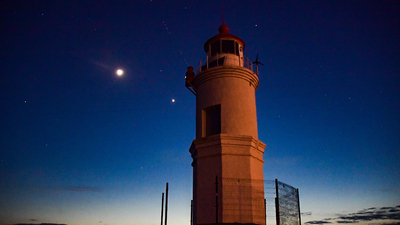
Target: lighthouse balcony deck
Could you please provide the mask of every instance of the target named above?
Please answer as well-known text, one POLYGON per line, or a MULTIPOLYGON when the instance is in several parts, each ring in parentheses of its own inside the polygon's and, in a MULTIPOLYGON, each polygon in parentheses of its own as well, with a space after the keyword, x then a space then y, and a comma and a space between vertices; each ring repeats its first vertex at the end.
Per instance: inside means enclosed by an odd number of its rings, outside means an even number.
POLYGON ((246 68, 252 71, 257 75, 259 75, 258 67, 257 65, 253 66, 254 63, 251 62, 247 56, 246 59, 241 58, 235 55, 229 54, 222 54, 218 55, 218 53, 216 56, 209 58, 208 56, 200 61, 197 67, 196 68, 196 73, 198 73, 208 69, 220 66, 230 65, 231 66, 238 66, 246 68))

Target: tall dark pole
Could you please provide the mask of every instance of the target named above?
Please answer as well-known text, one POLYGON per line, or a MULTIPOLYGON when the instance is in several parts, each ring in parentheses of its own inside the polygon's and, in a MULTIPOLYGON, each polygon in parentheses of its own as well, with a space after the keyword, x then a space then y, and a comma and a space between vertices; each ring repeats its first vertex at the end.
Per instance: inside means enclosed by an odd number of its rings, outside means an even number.
POLYGON ((299 191, 300 190, 296 189, 297 193, 297 199, 298 207, 299 221, 299 225, 301 225, 301 215, 300 206, 299 195, 299 191))
POLYGON ((218 176, 216 176, 216 184, 215 182, 216 186, 216 224, 218 224, 218 176))
POLYGON ((165 221, 164 225, 167 225, 167 218, 168 204, 168 181, 166 184, 166 193, 165 208, 165 221))
POLYGON ((278 180, 276 179, 275 179, 276 195, 275 201, 276 215, 276 225, 280 225, 280 217, 279 202, 278 184, 278 180))
POLYGON ((267 202, 265 198, 264 199, 264 205, 265 209, 264 207, 265 211, 264 209, 265 213, 265 225, 267 224, 267 202))
POLYGON ((193 225, 193 200, 191 200, 191 205, 190 220, 190 225, 193 225))
POLYGON ((163 225, 163 212, 164 208, 163 210, 164 202, 164 193, 162 193, 162 197, 161 212, 161 225, 163 225))

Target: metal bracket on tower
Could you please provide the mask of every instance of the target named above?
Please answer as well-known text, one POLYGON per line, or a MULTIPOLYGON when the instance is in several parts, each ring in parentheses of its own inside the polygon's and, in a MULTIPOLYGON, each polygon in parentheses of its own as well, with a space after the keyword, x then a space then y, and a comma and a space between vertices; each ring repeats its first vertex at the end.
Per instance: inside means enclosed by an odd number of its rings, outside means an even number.
POLYGON ((194 80, 195 74, 193 70, 193 67, 191 66, 189 66, 187 72, 186 71, 185 81, 186 79, 185 85, 188 89, 190 91, 195 95, 197 95, 195 87, 190 83, 194 80))
POLYGON ((186 84, 187 89, 193 93, 195 95, 197 95, 196 90, 192 85, 191 83, 187 82, 187 86, 186 84))

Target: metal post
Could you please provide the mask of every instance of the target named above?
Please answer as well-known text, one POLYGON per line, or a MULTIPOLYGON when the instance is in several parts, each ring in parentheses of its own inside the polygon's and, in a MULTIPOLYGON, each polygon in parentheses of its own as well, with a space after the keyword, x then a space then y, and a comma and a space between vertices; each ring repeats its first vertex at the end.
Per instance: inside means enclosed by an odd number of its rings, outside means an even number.
POLYGON ((193 200, 191 200, 191 205, 190 220, 190 225, 193 225, 193 200))
POLYGON ((164 225, 167 225, 167 218, 168 204, 168 181, 166 184, 166 194, 165 209, 165 221, 164 225))
POLYGON ((162 197, 161 212, 161 225, 163 225, 163 212, 164 208, 163 210, 164 202, 164 193, 162 193, 162 197))
POLYGON ((298 206, 299 220, 299 225, 301 225, 301 215, 300 206, 299 195, 299 191, 300 190, 296 189, 297 193, 297 198, 298 206))
POLYGON ((279 202, 278 184, 278 180, 276 179, 275 179, 276 195, 275 201, 276 215, 276 225, 280 225, 280 217, 279 202))
POLYGON ((206 61, 207 63, 206 62, 207 66, 206 68, 208 69, 209 67, 209 62, 208 53, 206 57, 206 61))
POLYGON ((216 186, 216 224, 218 224, 218 176, 216 176, 216 184, 215 182, 216 186))
POLYGON ((265 198, 264 197, 264 201, 265 213, 265 225, 267 224, 267 202, 265 198))

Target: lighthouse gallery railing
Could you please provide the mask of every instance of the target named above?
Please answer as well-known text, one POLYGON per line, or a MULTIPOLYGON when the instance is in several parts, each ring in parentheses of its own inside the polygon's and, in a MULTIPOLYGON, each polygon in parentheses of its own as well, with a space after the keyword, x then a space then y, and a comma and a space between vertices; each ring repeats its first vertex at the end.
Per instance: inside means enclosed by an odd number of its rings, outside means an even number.
MULTIPOLYGON (((227 65, 225 60, 225 57, 218 57, 218 53, 217 52, 216 59, 210 59, 207 55, 207 57, 202 59, 199 63, 196 68, 196 73, 198 73, 207 69, 215 67, 227 65), (204 66, 203 64, 204 62, 204 66)), ((236 63, 232 63, 232 61, 230 61, 229 65, 238 66, 240 66, 248 69, 252 71, 258 75, 258 70, 257 65, 255 66, 252 65, 254 64, 247 56, 246 59, 241 61, 240 57, 237 58, 239 59, 236 63), (243 67, 242 65, 243 62, 243 67)))

